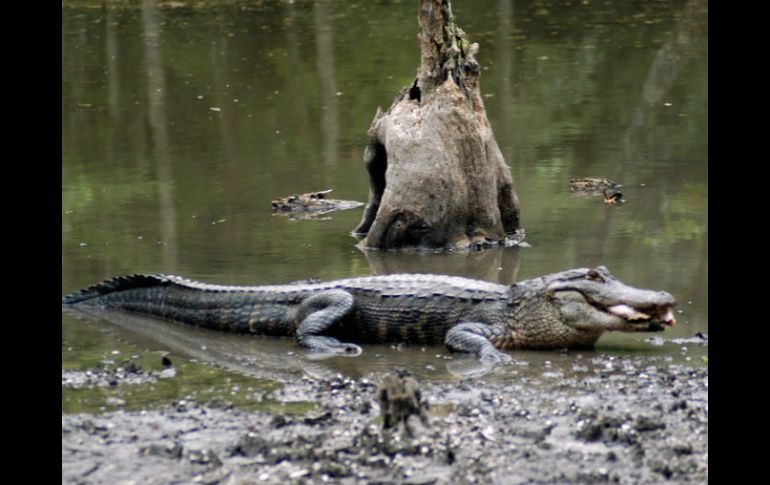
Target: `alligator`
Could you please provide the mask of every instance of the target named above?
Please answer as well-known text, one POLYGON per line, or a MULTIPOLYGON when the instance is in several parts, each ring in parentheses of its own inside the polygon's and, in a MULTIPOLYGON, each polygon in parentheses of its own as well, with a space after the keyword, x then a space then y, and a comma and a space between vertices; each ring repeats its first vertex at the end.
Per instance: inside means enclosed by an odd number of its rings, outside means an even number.
POLYGON ((272 336, 293 337, 300 346, 314 352, 357 355, 363 351, 357 344, 376 343, 398 343, 447 346, 450 351, 469 353, 486 362, 510 361, 511 357, 503 350, 591 348, 605 331, 654 332, 676 324, 672 309, 677 301, 667 292, 633 288, 614 278, 604 266, 565 271, 506 285, 453 276, 422 274, 399 274, 352 278, 326 282, 309 281, 280 285, 250 286, 228 286, 208 284, 170 275, 132 275, 115 277, 66 296, 62 300, 63 305, 74 308, 95 308, 144 314, 186 324, 239 333, 272 336))
POLYGON ((327 198, 328 194, 332 192, 332 188, 327 190, 302 194, 294 194, 287 197, 276 199, 272 201, 272 209, 273 213, 278 214, 290 215, 293 219, 313 219, 330 212, 355 208, 365 205, 363 202, 333 199, 327 198))
POLYGON ((609 179, 597 178, 581 178, 577 179, 570 179, 569 184, 571 191, 590 196, 603 194, 604 190, 610 190, 622 187, 622 185, 609 179))

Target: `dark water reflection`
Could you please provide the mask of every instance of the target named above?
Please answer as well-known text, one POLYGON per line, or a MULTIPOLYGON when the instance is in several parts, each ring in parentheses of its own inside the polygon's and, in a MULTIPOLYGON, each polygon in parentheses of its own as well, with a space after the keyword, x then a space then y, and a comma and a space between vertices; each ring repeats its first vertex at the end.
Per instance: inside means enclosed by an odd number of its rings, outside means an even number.
MULTIPOLYGON (((597 371, 606 371, 608 366, 615 367, 613 360, 626 357, 643 358, 648 365, 687 364, 687 358, 699 360, 706 354, 706 347, 688 344, 690 348, 686 354, 671 351, 680 348, 672 344, 661 346, 639 345, 631 352, 628 347, 621 349, 606 349, 599 354, 591 351, 549 352, 519 351, 510 353, 514 358, 513 364, 492 366, 480 362, 474 357, 448 353, 443 347, 399 345, 367 345, 360 356, 352 357, 339 356, 326 357, 306 352, 297 347, 291 339, 243 336, 174 324, 142 316, 95 310, 86 312, 67 310, 68 316, 78 321, 86 333, 94 334, 91 326, 97 326, 117 341, 130 343, 147 351, 166 352, 202 363, 213 364, 237 375, 280 382, 295 381, 303 376, 328 379, 341 375, 357 378, 365 378, 404 368, 421 380, 436 381, 484 377, 488 381, 510 381, 525 377, 537 378, 548 372, 574 378, 597 371), (595 359, 600 354, 610 359, 595 359)), ((66 351, 77 355, 77 349, 66 351)), ((67 345, 77 345, 73 339, 67 345)))
MULTIPOLYGON (((685 337, 708 332, 708 92, 707 1, 454 1, 455 14, 472 41, 479 42, 483 95, 496 138, 512 169, 530 247, 465 254, 362 254, 349 234, 361 216, 360 208, 313 221, 295 221, 271 215, 270 200, 287 194, 332 188, 341 199, 366 200, 368 185, 362 161, 367 129, 378 105, 387 108, 396 92, 411 81, 419 60, 416 42, 416 1, 302 1, 168 2, 147 0, 139 4, 68 1, 62 7, 62 293, 117 273, 168 272, 220 283, 247 284, 410 271, 450 273, 508 283, 567 268, 603 264, 628 284, 668 290, 680 300, 678 326, 666 336, 685 337), (605 206, 600 199, 573 197, 567 186, 570 177, 607 177, 621 182, 627 203, 620 207, 605 206)), ((600 340, 599 352, 645 353, 644 335, 612 335, 600 340)), ((82 323, 64 314, 62 333, 75 342, 82 323)), ((680 346, 667 346, 655 351, 681 357, 680 346)), ((105 350, 114 336, 104 335, 105 350)), ((379 354, 404 358, 386 350, 379 354)))

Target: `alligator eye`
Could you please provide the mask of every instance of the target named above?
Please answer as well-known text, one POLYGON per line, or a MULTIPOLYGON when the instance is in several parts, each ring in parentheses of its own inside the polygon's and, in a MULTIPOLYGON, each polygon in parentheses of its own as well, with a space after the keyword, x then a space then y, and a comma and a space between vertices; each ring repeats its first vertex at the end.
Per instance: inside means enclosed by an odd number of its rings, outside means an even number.
POLYGON ((597 281, 602 282, 604 282, 604 278, 595 270, 589 270, 586 277, 588 279, 597 281))

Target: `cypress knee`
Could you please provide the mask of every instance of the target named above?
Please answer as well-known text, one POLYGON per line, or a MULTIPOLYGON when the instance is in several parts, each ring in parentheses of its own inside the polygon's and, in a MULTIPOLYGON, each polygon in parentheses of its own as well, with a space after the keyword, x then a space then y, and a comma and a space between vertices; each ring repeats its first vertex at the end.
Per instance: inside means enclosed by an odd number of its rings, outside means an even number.
POLYGON ((480 67, 476 59, 479 44, 469 43, 464 32, 456 25, 449 0, 420 0, 418 19, 420 30, 421 64, 414 82, 399 92, 387 112, 378 109, 369 129, 364 159, 370 178, 370 194, 362 221, 352 233, 360 238, 362 247, 381 249, 406 248, 469 248, 497 245, 519 228, 519 205, 510 171, 494 138, 479 89, 480 67))

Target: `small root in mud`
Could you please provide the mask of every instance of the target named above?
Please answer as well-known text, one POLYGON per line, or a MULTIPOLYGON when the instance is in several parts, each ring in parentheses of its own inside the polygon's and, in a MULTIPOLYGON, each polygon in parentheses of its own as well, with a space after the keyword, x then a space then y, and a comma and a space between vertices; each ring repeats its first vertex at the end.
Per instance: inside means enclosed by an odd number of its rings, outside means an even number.
POLYGON ((416 428, 415 420, 409 418, 416 417, 423 426, 429 426, 428 415, 429 405, 422 397, 417 381, 412 377, 402 372, 397 375, 387 374, 377 391, 383 422, 383 430, 394 428, 403 429, 410 437, 414 436, 416 428))

